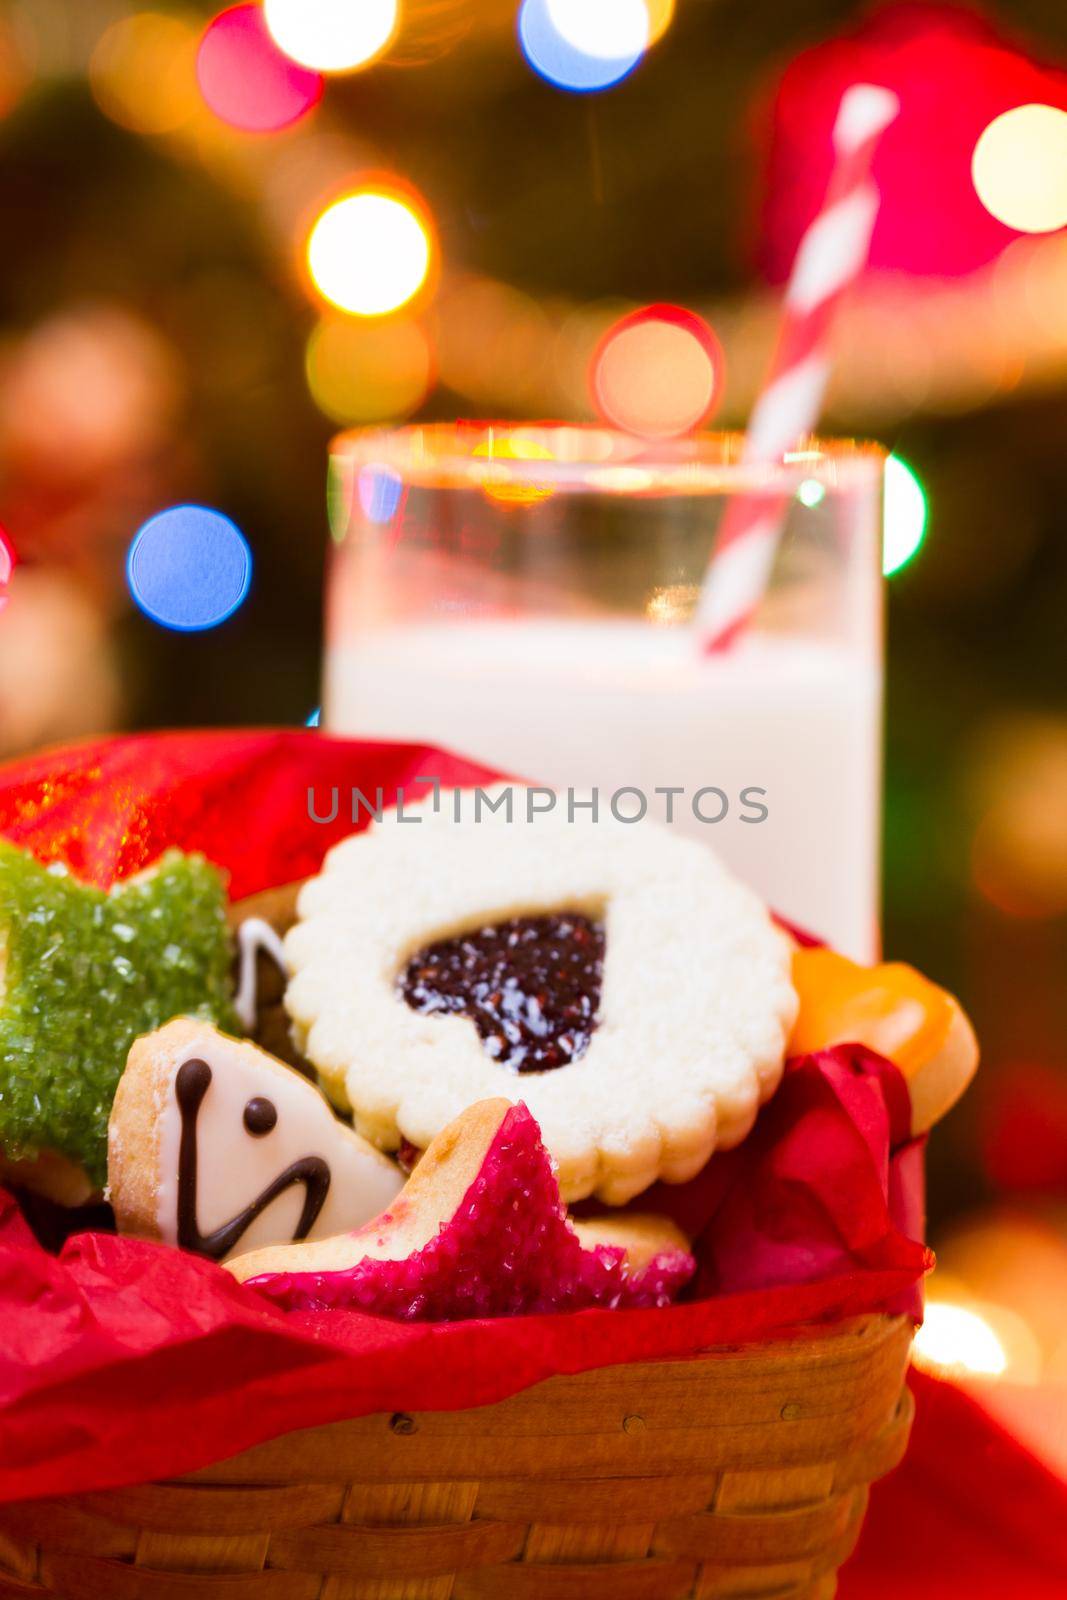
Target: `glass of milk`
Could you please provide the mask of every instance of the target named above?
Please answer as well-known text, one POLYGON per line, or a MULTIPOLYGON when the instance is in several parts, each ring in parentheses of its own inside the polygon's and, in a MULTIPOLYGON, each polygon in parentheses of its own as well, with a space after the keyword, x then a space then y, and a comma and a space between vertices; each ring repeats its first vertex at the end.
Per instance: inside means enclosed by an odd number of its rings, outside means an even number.
POLYGON ((601 805, 670 822, 707 841, 783 915, 858 959, 877 956, 882 675, 881 517, 883 456, 875 447, 817 440, 768 469, 743 466, 738 436, 708 434, 652 443, 594 427, 478 423, 344 433, 332 448, 324 727, 353 736, 432 742, 534 783, 598 793, 601 805), (730 649, 708 657, 697 649, 691 618, 728 497, 756 492, 782 498, 788 509, 769 587, 751 626, 730 649))

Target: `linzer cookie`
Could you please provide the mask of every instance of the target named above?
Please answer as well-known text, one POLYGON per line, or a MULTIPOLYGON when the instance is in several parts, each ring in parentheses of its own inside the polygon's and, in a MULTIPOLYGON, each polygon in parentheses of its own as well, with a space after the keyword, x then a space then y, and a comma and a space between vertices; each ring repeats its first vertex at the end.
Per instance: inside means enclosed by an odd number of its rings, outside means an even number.
POLYGON ((471 794, 458 822, 450 805, 409 807, 332 850, 319 877, 305 884, 285 947, 292 977, 285 998, 300 1047, 337 1103, 352 1111, 357 1129, 382 1149, 423 1148, 467 1106, 495 1095, 525 1102, 537 1121, 568 1201, 594 1194, 609 1204, 623 1203, 658 1179, 682 1183, 701 1169, 714 1149, 739 1143, 780 1078, 785 1042, 797 1013, 788 942, 756 895, 733 878, 706 847, 656 825, 560 812, 528 819, 524 790, 515 789, 509 818, 504 804, 476 815, 471 794))
POLYGON ((163 1240, 220 1260, 241 1249, 330 1234, 368 1221, 392 1201, 404 1181, 396 1165, 335 1117, 323 1095, 305 1078, 254 1045, 228 1037, 210 1026, 179 1018, 134 1044, 117 1091, 109 1127, 109 1192, 120 1231, 163 1240))
POLYGON ((621 1216, 575 1225, 567 1220, 551 1162, 527 1107, 497 1098, 471 1107, 436 1137, 392 1208, 369 1224, 335 1238, 256 1251, 229 1262, 229 1270, 241 1281, 251 1282, 276 1303, 290 1309, 362 1309, 407 1320, 439 1320, 608 1307, 662 1306, 671 1302, 694 1274, 695 1263, 683 1234, 666 1218, 621 1216))

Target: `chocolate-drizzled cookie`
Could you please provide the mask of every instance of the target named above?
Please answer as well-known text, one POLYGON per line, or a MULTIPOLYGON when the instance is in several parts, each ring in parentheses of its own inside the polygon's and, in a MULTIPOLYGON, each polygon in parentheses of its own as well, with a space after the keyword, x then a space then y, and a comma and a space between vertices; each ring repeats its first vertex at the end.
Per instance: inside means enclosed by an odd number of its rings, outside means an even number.
POLYGON ((241 1249, 328 1235, 363 1224, 389 1206, 403 1184, 399 1167, 338 1119, 320 1092, 307 1080, 251 1043, 236 1040, 205 1024, 179 1018, 134 1044, 117 1092, 109 1126, 109 1187, 119 1231, 163 1240, 220 1260, 241 1249))

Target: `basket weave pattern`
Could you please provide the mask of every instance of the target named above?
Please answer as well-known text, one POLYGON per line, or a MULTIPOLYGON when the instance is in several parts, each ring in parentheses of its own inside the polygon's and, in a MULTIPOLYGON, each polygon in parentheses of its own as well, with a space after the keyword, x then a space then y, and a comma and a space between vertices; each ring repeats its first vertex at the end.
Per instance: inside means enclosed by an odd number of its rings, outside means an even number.
POLYGON ((551 1379, 498 1404, 460 1412, 379 1415, 283 1436, 173 1484, 148 1485, 0 1509, 0 1600, 443 1600, 802 1600, 826 1600, 858 1535, 870 1483, 896 1465, 906 1446, 912 1403, 902 1385, 912 1330, 906 1320, 875 1315, 795 1340, 716 1350, 690 1360, 629 1365, 551 1379))

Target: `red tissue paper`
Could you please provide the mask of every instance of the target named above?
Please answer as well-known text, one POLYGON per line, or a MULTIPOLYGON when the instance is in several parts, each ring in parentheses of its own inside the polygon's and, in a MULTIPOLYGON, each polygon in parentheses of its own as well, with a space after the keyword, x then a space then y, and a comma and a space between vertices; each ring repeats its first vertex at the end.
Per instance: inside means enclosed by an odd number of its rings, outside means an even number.
MULTIPOLYGON (((793 1061, 749 1138, 684 1187, 657 1186, 640 1203, 671 1212, 693 1236, 700 1269, 693 1299, 666 1310, 611 1311, 441 1324, 403 1324, 355 1312, 289 1313, 278 1310, 213 1264, 163 1245, 100 1233, 79 1233, 55 1258, 37 1244, 13 1200, 0 1189, 0 1501, 84 1491, 179 1475, 283 1432, 377 1411, 460 1408, 492 1402, 546 1377, 613 1363, 689 1356, 712 1345, 776 1336, 802 1324, 880 1310, 917 1312, 917 1286, 931 1259, 922 1242, 922 1145, 909 1139, 908 1089, 890 1062, 850 1045, 793 1061)), ((389 803, 402 787, 409 798, 435 778, 446 788, 488 782, 492 773, 428 747, 342 742, 314 733, 235 732, 136 736, 45 754, 0 771, 0 833, 44 859, 64 859, 79 874, 103 886, 147 865, 168 845, 200 850, 229 871, 235 898, 315 871, 327 847, 353 830, 351 791, 389 803)))

